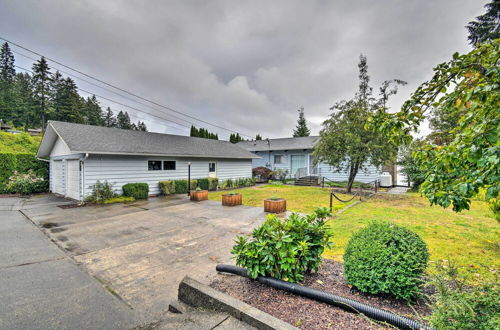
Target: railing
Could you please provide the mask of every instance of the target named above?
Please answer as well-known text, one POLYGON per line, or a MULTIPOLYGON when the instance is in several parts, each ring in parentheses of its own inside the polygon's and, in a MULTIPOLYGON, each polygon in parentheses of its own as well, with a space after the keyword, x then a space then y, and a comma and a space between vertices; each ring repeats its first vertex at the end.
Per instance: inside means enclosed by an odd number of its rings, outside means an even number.
POLYGON ((307 168, 298 168, 295 174, 295 178, 298 179, 307 175, 307 168))

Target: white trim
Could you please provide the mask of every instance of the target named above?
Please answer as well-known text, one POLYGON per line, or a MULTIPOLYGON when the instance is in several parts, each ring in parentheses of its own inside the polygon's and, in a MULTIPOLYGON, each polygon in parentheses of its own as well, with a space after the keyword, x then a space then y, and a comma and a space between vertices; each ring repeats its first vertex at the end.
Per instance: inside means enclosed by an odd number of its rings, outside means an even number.
POLYGON ((168 154, 157 154, 135 153, 128 153, 124 152, 120 153, 114 152, 87 151, 75 151, 71 150, 72 153, 81 153, 85 154, 86 153, 96 155, 117 155, 136 156, 159 157, 170 157, 193 158, 204 158, 211 159, 215 158, 222 159, 255 159, 262 158, 257 156, 253 157, 242 157, 220 156, 215 155, 203 156, 198 155, 168 154))

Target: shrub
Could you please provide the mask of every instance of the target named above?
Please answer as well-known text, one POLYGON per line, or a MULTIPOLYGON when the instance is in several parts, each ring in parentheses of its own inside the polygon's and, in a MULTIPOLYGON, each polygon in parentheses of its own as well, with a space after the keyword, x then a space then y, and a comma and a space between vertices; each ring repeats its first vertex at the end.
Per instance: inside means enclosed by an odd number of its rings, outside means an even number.
MULTIPOLYGON (((188 180, 175 180, 175 193, 178 194, 184 194, 188 192, 188 184, 188 180)), ((189 187, 191 190, 195 190, 197 186, 197 180, 191 180, 190 183, 190 187, 189 187)))
POLYGON ((92 186, 92 193, 88 196, 85 199, 86 202, 95 203, 103 203, 108 199, 110 199, 116 196, 113 189, 112 184, 111 184, 106 181, 105 180, 102 184, 99 180, 93 185, 92 186))
POLYGON ((284 169, 276 169, 276 170, 272 172, 272 175, 273 179, 278 180, 284 183, 286 183, 286 178, 288 174, 288 170, 284 169))
POLYGON ((120 196, 116 196, 118 197, 114 197, 104 200, 104 202, 102 203, 107 204, 120 203, 131 202, 135 201, 135 199, 134 197, 120 196))
POLYGON ((208 178, 204 178, 196 180, 198 181, 198 187, 203 190, 208 190, 209 186, 209 182, 208 178))
POLYGON ((26 174, 21 174, 16 171, 10 178, 4 189, 5 192, 12 193, 17 193, 25 195, 32 194, 30 193, 44 192, 48 190, 48 181, 42 177, 38 177, 33 170, 28 170, 26 174))
POLYGON ((165 195, 175 194, 176 193, 175 188, 175 182, 170 180, 166 180, 164 181, 160 181, 159 184, 160 191, 165 195))
MULTIPOLYGON (((0 190, 6 190, 6 186, 11 176, 21 174, 27 174, 31 169, 35 176, 43 179, 48 182, 48 164, 49 163, 37 160, 35 154, 31 153, 0 153, 0 190)), ((48 191, 48 183, 47 183, 44 191, 48 191)))
POLYGON ((219 179, 217 178, 208 178, 208 190, 211 191, 216 191, 219 183, 219 179))
POLYGON ((319 208, 306 217, 295 213, 282 220, 273 214, 268 216, 266 221, 252 232, 251 238, 239 236, 236 243, 231 252, 236 256, 236 264, 247 269, 249 274, 253 278, 260 276, 270 276, 290 282, 299 282, 303 280, 304 273, 310 271, 317 271, 321 261, 321 255, 326 247, 330 246, 331 233, 329 228, 325 223, 325 219, 331 214, 327 208, 319 208))
POLYGON ((146 183, 129 183, 122 186, 123 191, 123 195, 129 197, 133 197, 136 199, 146 199, 148 198, 149 190, 149 185, 146 183))
POLYGON ((500 301, 500 285, 497 278, 495 280, 485 279, 478 285, 471 286, 467 286, 464 278, 458 275, 458 269, 453 265, 449 263, 437 266, 437 270, 432 277, 429 285, 435 289, 436 293, 430 297, 432 313, 429 320, 433 328, 438 329, 500 329, 500 315, 499 311, 500 301))
POLYGON ((428 262, 429 256, 426 244, 417 234, 401 226, 385 222, 375 222, 355 233, 351 238, 347 245, 344 256, 344 272, 347 283, 366 293, 377 294, 382 293, 392 295, 398 299, 411 300, 415 298, 420 294, 421 280, 428 262))
POLYGON ((252 169, 252 176, 255 178, 262 179, 260 180, 266 181, 271 178, 272 174, 272 172, 269 168, 263 167, 257 167, 252 169))

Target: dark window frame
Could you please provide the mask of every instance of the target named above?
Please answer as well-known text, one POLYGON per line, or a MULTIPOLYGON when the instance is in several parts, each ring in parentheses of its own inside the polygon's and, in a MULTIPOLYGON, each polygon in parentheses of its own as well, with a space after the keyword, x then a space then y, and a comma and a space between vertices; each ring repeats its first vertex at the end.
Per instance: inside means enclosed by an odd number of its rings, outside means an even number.
POLYGON ((161 163, 163 163, 163 170, 166 171, 175 171, 176 169, 176 161, 172 160, 165 160, 161 163), (173 168, 167 168, 166 163, 173 163, 173 168))
POLYGON ((209 167, 209 173, 216 173, 217 169, 217 163, 215 162, 210 162, 208 163, 209 167), (211 169, 211 164, 214 164, 214 169, 212 172, 211 169))
POLYGON ((284 164, 284 155, 279 155, 275 154, 274 156, 273 154, 273 158, 274 164, 284 164), (280 161, 278 162, 276 161, 276 157, 279 157, 280 161))
POLYGON ((148 171, 161 171, 163 167, 162 166, 163 164, 161 160, 148 160, 148 171), (159 163, 159 167, 161 168, 158 169, 156 169, 155 170, 154 165, 150 165, 151 162, 155 162, 159 163))

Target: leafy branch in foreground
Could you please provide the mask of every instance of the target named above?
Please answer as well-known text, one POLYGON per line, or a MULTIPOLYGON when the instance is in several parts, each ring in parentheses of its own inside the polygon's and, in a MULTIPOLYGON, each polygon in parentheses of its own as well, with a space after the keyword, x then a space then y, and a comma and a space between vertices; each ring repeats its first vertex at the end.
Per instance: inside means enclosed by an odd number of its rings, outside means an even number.
POLYGON ((432 79, 422 84, 404 104, 400 112, 393 114, 382 112, 371 118, 367 126, 372 129, 384 132, 392 142, 401 145, 410 143, 412 139, 410 132, 416 131, 430 109, 439 107, 458 114, 458 125, 450 131, 451 142, 441 147, 428 142, 417 150, 413 154, 424 174, 425 180, 422 184, 421 191, 431 203, 447 207, 452 205, 454 212, 469 209, 471 198, 479 193, 480 189, 484 189, 486 202, 496 203, 500 189, 500 144, 499 140, 500 110, 500 69, 498 64, 500 55, 500 38, 479 46, 467 54, 462 55, 455 53, 451 61, 440 64, 434 69, 435 73, 432 79))

